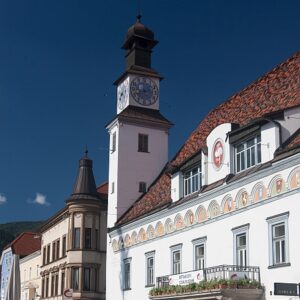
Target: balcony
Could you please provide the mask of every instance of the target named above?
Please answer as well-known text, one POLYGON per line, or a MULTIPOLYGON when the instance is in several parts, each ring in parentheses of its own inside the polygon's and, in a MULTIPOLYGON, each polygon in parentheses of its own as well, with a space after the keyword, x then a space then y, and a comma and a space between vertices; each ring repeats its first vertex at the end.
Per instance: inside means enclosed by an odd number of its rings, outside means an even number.
POLYGON ((228 297, 232 299, 251 299, 255 300, 262 299, 263 295, 263 289, 260 283, 260 271, 259 267, 251 266, 221 265, 219 266, 211 267, 200 270, 193 271, 172 275, 161 276, 156 278, 156 287, 150 291, 150 299, 156 300, 165 299, 183 299, 187 300, 192 299, 227 299, 223 297, 228 297))

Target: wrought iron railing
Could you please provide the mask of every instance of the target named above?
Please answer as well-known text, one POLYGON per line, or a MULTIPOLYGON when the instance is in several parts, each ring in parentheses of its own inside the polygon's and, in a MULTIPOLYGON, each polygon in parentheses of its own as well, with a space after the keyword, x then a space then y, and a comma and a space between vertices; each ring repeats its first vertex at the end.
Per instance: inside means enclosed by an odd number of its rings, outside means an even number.
MULTIPOLYGON (((221 265, 207 268, 205 268, 202 270, 197 270, 202 273, 201 280, 207 281, 215 279, 223 279, 227 280, 234 279, 247 279, 254 280, 260 283, 260 268, 256 266, 248 266, 226 265, 221 265)), ((165 287, 171 285, 170 281, 173 281, 174 275, 167 275, 161 276, 156 278, 156 287, 165 287)), ((190 273, 195 275, 195 269, 194 271, 186 272, 175 275, 176 276, 182 277, 186 277, 190 273)), ((199 277, 198 278, 200 281, 199 277)), ((180 280, 179 283, 180 285, 180 280)))

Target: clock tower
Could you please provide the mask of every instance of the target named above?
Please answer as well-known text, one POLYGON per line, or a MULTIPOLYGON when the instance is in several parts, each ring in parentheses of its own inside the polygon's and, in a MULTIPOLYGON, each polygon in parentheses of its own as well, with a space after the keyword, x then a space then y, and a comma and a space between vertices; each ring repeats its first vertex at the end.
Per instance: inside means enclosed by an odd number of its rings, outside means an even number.
POLYGON ((108 212, 108 227, 113 227, 120 216, 140 197, 145 193, 160 173, 168 161, 168 136, 169 130, 172 125, 159 111, 159 84, 162 77, 151 67, 151 53, 158 41, 155 40, 153 32, 141 23, 141 16, 139 15, 134 25, 129 28, 122 48, 125 52, 125 59, 126 67, 124 72, 115 82, 117 89, 117 115, 107 126, 110 139, 109 168, 109 189, 108 212))
POLYGON ((126 52, 125 56, 126 66, 125 72, 116 80, 115 84, 117 87, 117 113, 119 113, 130 105, 159 110, 159 83, 162 78, 156 71, 151 68, 151 56, 152 50, 158 42, 154 38, 154 33, 141 23, 141 18, 140 14, 137 18, 136 23, 128 29, 125 41, 122 47, 126 52))

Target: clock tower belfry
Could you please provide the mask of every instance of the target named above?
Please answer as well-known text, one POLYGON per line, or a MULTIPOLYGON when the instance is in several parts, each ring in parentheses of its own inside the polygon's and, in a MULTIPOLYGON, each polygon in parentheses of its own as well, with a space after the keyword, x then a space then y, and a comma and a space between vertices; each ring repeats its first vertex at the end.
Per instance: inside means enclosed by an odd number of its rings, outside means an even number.
POLYGON ((162 78, 156 71, 151 68, 151 56, 152 50, 158 42, 154 37, 154 33, 141 23, 141 17, 139 14, 135 23, 129 28, 122 48, 126 51, 125 57, 126 69, 124 73, 116 80, 115 84, 117 87, 117 113, 119 113, 130 105, 141 107, 145 107, 159 110, 159 83, 162 78))
POLYGON ((134 25, 129 28, 122 49, 126 50, 125 59, 126 67, 124 72, 114 83, 117 87, 117 115, 107 126, 110 139, 109 170, 108 227, 113 227, 120 216, 141 196, 145 193, 163 169, 168 160, 168 134, 172 123, 162 116, 159 110, 159 84, 162 77, 151 66, 151 56, 152 50, 158 42, 154 37, 154 33, 141 23, 141 16, 139 15, 134 25))

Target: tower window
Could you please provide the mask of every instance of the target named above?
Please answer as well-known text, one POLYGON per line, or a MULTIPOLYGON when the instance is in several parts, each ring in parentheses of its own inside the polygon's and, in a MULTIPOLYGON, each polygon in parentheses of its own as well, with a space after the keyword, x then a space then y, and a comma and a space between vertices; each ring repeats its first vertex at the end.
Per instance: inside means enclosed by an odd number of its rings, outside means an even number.
POLYGON ((116 132, 114 132, 112 136, 112 139, 111 152, 112 153, 116 151, 116 132))
POLYGON ((138 137, 138 152, 148 152, 148 135, 144 134, 139 134, 138 137))
POLYGON ((146 182, 139 182, 139 192, 144 193, 146 192, 147 187, 146 182))

